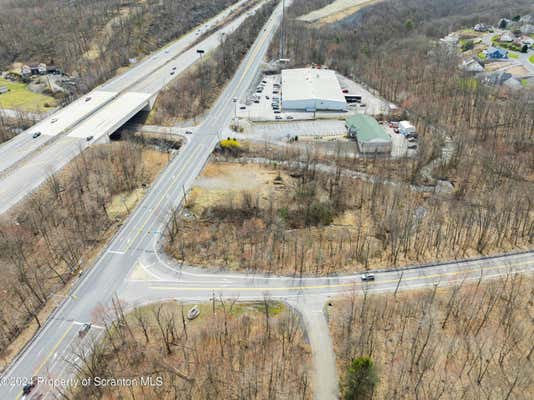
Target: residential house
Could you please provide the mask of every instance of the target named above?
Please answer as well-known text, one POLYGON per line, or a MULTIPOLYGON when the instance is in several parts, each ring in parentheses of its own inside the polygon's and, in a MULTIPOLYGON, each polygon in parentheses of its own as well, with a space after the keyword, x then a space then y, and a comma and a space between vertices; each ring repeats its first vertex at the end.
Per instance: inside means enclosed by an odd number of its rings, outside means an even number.
POLYGON ((475 59, 471 59, 469 60, 464 60, 460 66, 461 69, 467 72, 473 72, 475 73, 484 71, 484 67, 476 60, 475 59))
POLYGON ((504 32, 500 37, 499 41, 505 43, 509 43, 513 42, 515 38, 513 34, 512 33, 507 31, 508 32, 504 32))
POLYGON ((534 34, 534 25, 530 24, 524 24, 520 29, 521 33, 525 35, 527 35, 534 34))
POLYGON ((473 29, 478 32, 486 32, 490 30, 490 27, 484 24, 480 23, 478 24, 476 24, 473 29))
POLYGON ((507 59, 508 57, 508 51, 504 49, 493 47, 491 47, 484 51, 488 59, 494 60, 503 59, 507 59))

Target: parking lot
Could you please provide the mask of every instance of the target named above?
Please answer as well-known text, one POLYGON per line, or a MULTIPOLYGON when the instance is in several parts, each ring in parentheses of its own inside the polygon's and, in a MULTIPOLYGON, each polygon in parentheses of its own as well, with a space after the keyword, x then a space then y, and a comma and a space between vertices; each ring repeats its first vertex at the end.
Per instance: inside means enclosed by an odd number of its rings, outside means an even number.
POLYGON ((310 136, 321 138, 326 137, 345 136, 347 132, 344 121, 334 120, 286 121, 279 123, 255 123, 246 129, 246 133, 248 137, 262 140, 266 139, 274 141, 285 140, 297 136, 301 137, 310 136))
POLYGON ((406 156, 410 157, 414 156, 417 151, 419 144, 417 137, 412 137, 408 138, 401 134, 396 132, 397 128, 395 123, 392 124, 385 122, 382 125, 387 134, 391 137, 392 141, 392 148, 391 157, 395 158, 406 157, 406 156))

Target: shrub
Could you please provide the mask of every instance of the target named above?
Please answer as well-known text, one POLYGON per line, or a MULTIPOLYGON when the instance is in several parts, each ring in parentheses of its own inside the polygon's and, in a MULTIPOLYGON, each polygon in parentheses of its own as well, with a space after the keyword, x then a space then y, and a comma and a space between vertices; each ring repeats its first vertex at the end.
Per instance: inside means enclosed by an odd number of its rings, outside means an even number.
POLYGON ((346 400, 366 400, 372 398, 374 389, 378 381, 376 369, 372 360, 368 357, 363 356, 354 359, 349 366, 345 379, 344 392, 343 398, 346 400))

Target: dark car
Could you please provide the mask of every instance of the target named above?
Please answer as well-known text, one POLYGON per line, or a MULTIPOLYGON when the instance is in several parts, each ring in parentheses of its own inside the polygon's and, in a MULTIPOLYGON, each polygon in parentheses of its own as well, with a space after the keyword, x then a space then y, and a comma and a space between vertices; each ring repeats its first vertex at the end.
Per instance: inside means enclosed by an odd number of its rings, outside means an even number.
POLYGON ((36 384, 36 379, 33 379, 33 377, 31 383, 26 383, 28 384, 24 385, 22 390, 23 394, 23 395, 27 395, 31 393, 31 391, 35 388, 36 384))
POLYGON ((41 134, 41 132, 35 132, 34 134, 33 132, 32 138, 34 138, 34 139, 40 136, 41 134))
POLYGON ((87 323, 85 323, 79 331, 78 334, 80 338, 83 338, 89 331, 91 327, 91 324, 87 323))
POLYGON ((361 280, 364 281, 374 281, 375 279, 375 275, 371 273, 365 273, 361 275, 361 280))
POLYGON ((417 149, 417 145, 415 144, 411 144, 413 145, 408 145, 408 149, 416 150, 417 149))
POLYGON ((88 142, 92 140, 93 140, 94 136, 91 135, 91 136, 86 137, 86 141, 88 141, 88 142))

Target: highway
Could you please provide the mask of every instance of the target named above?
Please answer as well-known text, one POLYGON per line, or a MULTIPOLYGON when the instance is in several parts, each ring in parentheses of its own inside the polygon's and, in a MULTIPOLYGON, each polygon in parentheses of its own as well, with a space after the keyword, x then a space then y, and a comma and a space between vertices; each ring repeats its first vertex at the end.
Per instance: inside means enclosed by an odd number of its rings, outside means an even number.
MULTIPOLYGON (((83 150, 114 132, 140 110, 151 107, 158 93, 182 72, 200 60, 196 50, 201 49, 208 53, 219 46, 221 35, 229 34, 239 27, 250 13, 243 13, 226 24, 222 23, 236 10, 252 0, 241 0, 232 6, 174 42, 148 57, 137 65, 118 77, 114 78, 0 146, 0 214, 4 213, 41 185, 52 174, 58 171, 83 150), (223 25, 197 43, 202 35, 219 25, 223 25), (40 137, 32 138, 35 132, 40 132, 40 137)), ((259 8, 264 2, 260 2, 252 10, 259 8)))
MULTIPOLYGON (((181 204, 184 197, 203 168, 219 139, 218 135, 230 122, 234 110, 233 97, 244 99, 254 81, 281 18, 282 10, 280 4, 258 37, 236 73, 203 122, 189 138, 188 142, 155 181, 144 198, 98 259, 94 266, 83 275, 71 290, 70 294, 28 346, 4 373, 0 393, 0 399, 20 399, 22 385, 16 378, 36 376, 55 378, 67 378, 73 375, 71 364, 79 361, 76 354, 103 335, 101 327, 104 312, 115 295, 129 307, 169 299, 191 302, 209 301, 212 297, 238 298, 243 301, 262 299, 266 296, 288 302, 303 314, 313 352, 315 397, 319 399, 337 398, 337 380, 331 346, 321 311, 325 300, 332 297, 363 290, 378 292, 397 290, 409 290, 436 285, 445 286, 468 280, 496 277, 515 272, 530 273, 534 270, 534 252, 487 259, 408 269, 404 271, 385 271, 376 273, 376 282, 362 283, 358 274, 316 278, 299 278, 216 272, 210 272, 186 266, 179 266, 160 252, 161 240, 171 210, 181 204), (90 334, 81 339, 77 332, 85 322, 93 322, 90 334)), ((52 399, 59 389, 41 383, 28 398, 52 399)))

